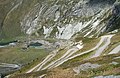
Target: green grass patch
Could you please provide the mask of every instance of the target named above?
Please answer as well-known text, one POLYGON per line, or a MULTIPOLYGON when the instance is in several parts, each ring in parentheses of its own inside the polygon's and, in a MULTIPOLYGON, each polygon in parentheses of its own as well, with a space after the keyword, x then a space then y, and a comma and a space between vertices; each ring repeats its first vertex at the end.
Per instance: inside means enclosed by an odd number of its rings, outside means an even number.
POLYGON ((31 48, 25 51, 24 51, 19 47, 9 47, 7 48, 0 48, 0 62, 9 63, 23 64, 23 65, 28 63, 35 59, 39 59, 37 58, 41 59, 49 53, 47 52, 43 49, 39 49, 31 48))
POLYGON ((69 60, 61 65, 59 65, 66 68, 67 67, 73 67, 80 64, 77 64, 81 61, 85 60, 84 59, 89 57, 92 53, 90 52, 85 54, 84 54, 73 59, 69 60))

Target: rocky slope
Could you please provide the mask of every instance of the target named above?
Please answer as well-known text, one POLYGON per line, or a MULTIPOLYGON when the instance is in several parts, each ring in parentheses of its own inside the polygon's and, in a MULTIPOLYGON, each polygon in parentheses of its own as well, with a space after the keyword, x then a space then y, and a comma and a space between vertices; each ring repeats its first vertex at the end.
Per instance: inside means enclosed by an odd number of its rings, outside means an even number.
MULTIPOLYGON (((104 77, 119 77, 120 73, 120 56, 119 58, 120 52, 120 16, 120 0, 0 0, 0 41, 8 39, 10 40, 13 39, 17 39, 17 37, 21 37, 22 35, 23 40, 18 38, 22 44, 26 45, 32 42, 36 42, 41 43, 45 46, 41 48, 53 47, 49 51, 53 50, 43 59, 38 64, 38 59, 36 65, 24 71, 23 72, 24 67, 15 74, 19 74, 18 73, 21 75, 11 75, 11 77, 16 78, 18 77, 23 78, 43 78, 41 77, 50 78, 89 78, 94 77, 96 78, 100 76, 104 77), (50 44, 46 46, 44 43, 48 44, 49 43, 50 44), (21 72, 23 73, 25 74, 21 74, 21 72)), ((2 52, 7 50, 3 48, 2 52)), ((30 50, 32 48, 26 47, 30 50)), ((17 44, 21 46, 19 43, 17 44)))
POLYGON ((0 4, 0 15, 0 25, 1 29, 0 38, 6 37, 11 38, 9 37, 14 37, 19 36, 24 34, 22 33, 29 35, 34 35, 42 37, 48 37, 64 39, 69 39, 74 35, 77 33, 78 33, 85 37, 87 36, 91 37, 95 36, 99 36, 101 33, 111 31, 116 29, 119 28, 119 20, 120 8, 119 10, 120 4, 115 0, 66 0, 68 1, 60 0, 28 0, 30 1, 24 0, 3 0, 5 1, 2 0, 0 4))

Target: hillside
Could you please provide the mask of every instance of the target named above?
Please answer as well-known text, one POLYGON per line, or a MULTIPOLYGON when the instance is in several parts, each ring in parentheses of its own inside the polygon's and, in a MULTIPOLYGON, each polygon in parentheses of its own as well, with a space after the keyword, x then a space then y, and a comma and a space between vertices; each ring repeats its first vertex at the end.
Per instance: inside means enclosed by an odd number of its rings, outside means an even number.
POLYGON ((120 0, 0 0, 0 57, 0 72, 2 76, 6 76, 10 78, 115 78, 120 77, 120 0))

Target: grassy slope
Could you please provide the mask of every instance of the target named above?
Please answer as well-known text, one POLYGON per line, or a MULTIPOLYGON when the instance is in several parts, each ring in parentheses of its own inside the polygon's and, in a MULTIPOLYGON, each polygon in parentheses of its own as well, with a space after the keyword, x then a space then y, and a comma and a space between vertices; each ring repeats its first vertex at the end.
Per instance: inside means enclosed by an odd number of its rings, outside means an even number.
MULTIPOLYGON (((111 55, 103 55, 103 54, 107 54, 108 53, 115 47, 117 47, 114 45, 119 45, 120 37, 120 33, 116 33, 118 34, 116 35, 111 39, 111 43, 109 47, 104 51, 102 55, 102 56, 97 57, 95 58, 83 60, 83 59, 88 58, 91 54, 93 52, 86 54, 85 54, 81 56, 77 57, 66 62, 62 65, 54 69, 49 70, 45 70, 45 72, 41 73, 43 71, 39 72, 36 72, 28 74, 24 74, 23 76, 23 74, 14 76, 13 78, 18 78, 18 77, 22 78, 26 76, 28 78, 35 78, 43 74, 47 74, 48 75, 44 78, 90 78, 94 76, 105 75, 119 75, 120 73, 120 58, 116 59, 115 58, 120 56, 120 53, 111 55), (89 69, 86 71, 81 71, 80 74, 76 75, 77 76, 73 75, 76 73, 71 69, 82 64, 86 64, 84 63, 89 63, 102 65, 98 68, 93 69, 89 69), (112 62, 116 62, 119 63, 115 65, 110 63, 112 63, 112 62)), ((100 39, 93 39, 91 40, 86 40, 83 42, 88 41, 85 43, 86 49, 85 47, 82 51, 84 51, 89 49, 95 46, 96 44, 100 39)), ((78 52, 79 54, 81 51, 78 52)))
POLYGON ((32 48, 27 51, 23 51, 22 49, 18 47, 12 47, 14 48, 9 47, 11 48, 0 48, 0 62, 11 63, 25 64, 28 63, 33 60, 37 58, 41 58, 45 56, 45 55, 48 53, 44 51, 46 50, 40 49, 34 49, 32 48))
POLYGON ((54 69, 49 70, 45 71, 47 70, 44 71, 34 72, 27 74, 21 74, 11 77, 12 78, 26 78, 24 77, 29 78, 39 78, 40 75, 46 74, 48 75, 44 78, 90 78, 94 76, 105 75, 112 75, 110 74, 115 75, 119 75, 120 73, 120 64, 116 65, 110 64, 112 61, 116 61, 116 62, 120 63, 120 59, 112 59, 119 56, 120 56, 120 52, 119 54, 111 55, 104 56, 91 59, 90 60, 80 61, 67 66, 68 67, 58 67, 54 69), (75 73, 72 69, 72 68, 85 63, 88 63, 89 62, 93 64, 95 63, 95 64, 97 63, 101 65, 101 67, 94 69, 89 69, 86 71, 80 71, 82 72, 78 75, 74 75, 75 73))
POLYGON ((4 3, 0 6, 0 10, 2 13, 0 15, 2 23, 2 33, 1 31, 2 35, 0 38, 1 39, 5 38, 6 40, 6 38, 10 39, 14 37, 15 38, 16 37, 26 35, 22 32, 21 31, 21 22, 27 13, 33 8, 36 3, 38 3, 38 0, 23 0, 22 4, 20 5, 16 8, 15 8, 17 4, 18 1, 14 0, 7 0, 7 3, 3 2, 4 3), (14 3, 16 5, 11 5, 14 3), (13 10, 11 9, 14 8, 13 10))

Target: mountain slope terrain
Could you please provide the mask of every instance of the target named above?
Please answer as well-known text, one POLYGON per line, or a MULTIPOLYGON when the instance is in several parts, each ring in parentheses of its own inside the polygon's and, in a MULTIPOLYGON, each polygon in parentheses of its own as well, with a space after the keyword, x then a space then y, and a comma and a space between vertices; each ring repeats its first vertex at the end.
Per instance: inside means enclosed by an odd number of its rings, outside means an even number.
POLYGON ((15 78, 119 78, 120 76, 120 0, 0 0, 0 57, 0 72, 2 77, 15 78))

